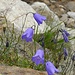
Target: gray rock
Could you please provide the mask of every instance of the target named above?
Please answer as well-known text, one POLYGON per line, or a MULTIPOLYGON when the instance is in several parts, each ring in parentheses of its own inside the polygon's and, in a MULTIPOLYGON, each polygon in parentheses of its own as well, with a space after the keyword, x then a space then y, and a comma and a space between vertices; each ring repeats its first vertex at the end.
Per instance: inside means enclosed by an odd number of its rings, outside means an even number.
POLYGON ((69 27, 69 28, 75 28, 75 21, 74 18, 72 18, 72 16, 74 17, 71 13, 68 12, 67 14, 63 14, 62 17, 59 19, 62 21, 66 24, 66 27, 69 27), (70 16, 71 15, 71 16, 70 16), (69 16, 70 16, 70 17, 69 16), (71 17, 71 18, 70 18, 71 17))
POLYGON ((61 18, 59 19, 62 21, 66 23, 68 19, 68 15, 67 14, 63 14, 61 18))
POLYGON ((75 12, 67 12, 68 15, 75 20, 75 12))
POLYGON ((54 12, 50 10, 46 4, 42 2, 34 2, 31 6, 33 7, 35 11, 42 14, 46 16, 48 20, 47 19, 47 24, 52 28, 56 26, 58 27, 55 29, 60 28, 64 28, 65 26, 63 22, 58 26, 57 25, 61 22, 58 17, 54 12))
POLYGON ((66 8, 72 11, 75 11, 75 1, 70 1, 66 4, 66 8))
POLYGON ((67 25, 66 26, 71 28, 75 28, 75 20, 72 18, 68 18, 68 19, 66 23, 67 25))
MULTIPOLYGON (((66 28, 66 29, 69 33, 70 34, 70 38, 71 38, 75 37, 75 29, 70 28, 66 28)), ((75 39, 74 39, 70 40, 70 41, 72 45, 72 50, 75 50, 75 39)))
MULTIPOLYGON (((1 6, 0 11, 3 15, 4 13, 8 21, 11 21, 9 22, 14 23, 16 29, 17 28, 20 32, 23 26, 23 32, 24 31, 29 27, 33 26, 34 24, 36 26, 35 30, 36 32, 37 24, 33 17, 32 13, 28 14, 27 19, 26 17, 26 21, 25 18, 27 13, 31 12, 35 13, 34 9, 29 5, 25 2, 23 2, 20 0, 15 0, 17 1, 13 0, 0 0, 0 8, 1 6), (24 28, 23 25, 23 23, 24 24, 24 28), (24 22, 25 22, 26 23, 24 23, 24 22)), ((38 28, 38 33, 41 32, 39 33, 43 33, 46 27, 47 26, 45 22, 42 23, 44 24, 41 24, 38 28)))

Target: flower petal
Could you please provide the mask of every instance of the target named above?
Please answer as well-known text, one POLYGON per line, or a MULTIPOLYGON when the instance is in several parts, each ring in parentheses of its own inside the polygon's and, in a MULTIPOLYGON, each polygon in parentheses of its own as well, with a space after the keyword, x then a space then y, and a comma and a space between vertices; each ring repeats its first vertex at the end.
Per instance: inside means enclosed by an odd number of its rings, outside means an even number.
POLYGON ((63 37, 65 42, 69 42, 68 38, 64 32, 62 32, 63 37))
POLYGON ((71 35, 65 30, 62 31, 67 35, 65 36, 67 36, 71 35))
POLYGON ((33 37, 34 31, 32 28, 28 28, 22 35, 22 40, 26 40, 27 42, 31 42, 33 37))
POLYGON ((38 25, 42 24, 42 22, 46 20, 46 17, 41 15, 37 13, 34 13, 33 16, 36 21, 38 24, 38 25))
POLYGON ((32 57, 32 61, 35 62, 36 65, 43 64, 44 64, 44 51, 40 49, 38 50, 37 50, 35 55, 32 57))
POLYGON ((54 75, 54 74, 59 72, 59 70, 54 67, 56 66, 52 65, 54 64, 48 61, 47 63, 46 61, 46 68, 48 75, 54 75))

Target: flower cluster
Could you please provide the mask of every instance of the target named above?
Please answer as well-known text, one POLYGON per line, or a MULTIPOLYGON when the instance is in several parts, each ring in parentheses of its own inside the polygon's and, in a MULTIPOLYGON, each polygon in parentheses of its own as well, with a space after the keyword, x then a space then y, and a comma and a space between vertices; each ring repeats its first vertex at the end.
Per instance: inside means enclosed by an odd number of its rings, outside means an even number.
POLYGON ((47 70, 48 75, 54 75, 54 74, 59 72, 59 71, 54 65, 54 64, 49 61, 48 61, 45 63, 44 60, 44 50, 40 49, 38 49, 36 53, 32 58, 32 61, 35 62, 36 65, 43 64, 45 64, 46 67, 46 72, 47 70))
MULTIPOLYGON (((34 31, 35 30, 31 27, 32 28, 28 28, 22 35, 22 39, 28 41, 26 42, 31 42, 33 37, 34 31)), ((36 21, 38 24, 39 25, 43 23, 43 21, 47 20, 46 19, 46 17, 41 15, 37 13, 33 13, 33 16, 36 21)))
MULTIPOLYGON (((54 74, 59 72, 59 70, 55 67, 53 63, 49 61, 45 62, 44 55, 44 50, 42 49, 38 49, 35 54, 36 55, 32 56, 32 60, 36 65, 43 64, 44 65, 45 63, 46 70, 48 74, 49 75, 54 75, 54 74)), ((26 42, 31 42, 34 34, 34 30, 31 26, 31 28, 28 28, 22 35, 22 39, 28 41, 26 42)), ((46 19, 46 17, 41 15, 37 13, 33 13, 33 16, 36 21, 38 24, 39 25, 43 23, 43 21, 47 20, 46 19)), ((61 32, 63 36, 63 38, 65 42, 69 42, 68 36, 70 35, 67 31, 62 29, 61 32)), ((67 56, 68 54, 68 53, 65 47, 63 50, 65 58, 67 56)), ((43 36, 39 41, 43 40, 44 38, 43 36)), ((45 41, 42 41, 42 48, 44 46, 43 42, 45 41)), ((74 61, 74 58, 73 59, 74 61)))

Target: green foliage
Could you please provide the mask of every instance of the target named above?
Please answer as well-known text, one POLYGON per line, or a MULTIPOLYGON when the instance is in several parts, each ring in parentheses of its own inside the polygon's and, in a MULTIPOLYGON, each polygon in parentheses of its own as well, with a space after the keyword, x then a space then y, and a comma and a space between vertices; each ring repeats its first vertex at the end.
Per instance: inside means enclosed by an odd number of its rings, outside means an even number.
POLYGON ((12 65, 10 66, 15 65, 22 67, 29 67, 30 68, 31 61, 29 60, 25 57, 23 57, 19 56, 20 51, 19 53, 19 51, 23 49, 23 50, 25 53, 24 48, 24 43, 21 39, 21 32, 18 32, 16 33, 15 29, 14 28, 14 24, 10 25, 7 21, 6 17, 4 15, 5 21, 6 22, 2 24, 4 24, 2 28, 3 29, 0 35, 0 64, 12 65), (19 33, 19 36, 18 34, 19 33))
POLYGON ((33 54, 33 52, 29 51, 31 52, 27 51, 29 50, 25 51, 26 49, 25 50, 26 46, 25 48, 26 44, 25 46, 26 43, 21 39, 22 29, 21 31, 16 33, 16 31, 14 27, 14 24, 9 25, 9 23, 7 21, 6 17, 4 17, 5 19, 5 23, 2 23, 7 25, 2 27, 4 28, 1 29, 3 29, 0 35, 0 64, 3 64, 13 66, 13 65, 21 67, 29 68, 33 68, 37 70, 44 70, 44 66, 42 65, 36 66, 31 60, 31 58, 33 54), (19 54, 22 53, 22 56, 19 54))
MULTIPOLYGON (((27 68, 32 68, 38 70, 45 70, 45 65, 39 64, 41 65, 36 66, 31 60, 31 58, 33 54, 33 52, 30 53, 32 54, 29 54, 30 52, 27 51, 29 50, 25 51, 25 42, 21 40, 21 37, 22 31, 21 31, 17 33, 16 32, 14 28, 14 24, 10 26, 7 21, 5 17, 5 21, 6 27, 3 27, 3 30, 0 36, 0 62, 1 64, 12 65, 10 66, 14 65, 27 68), (27 52, 25 53, 27 54, 28 52, 28 55, 26 55, 23 57, 19 56, 19 54, 22 49, 23 53, 27 52)), ((62 37, 59 38, 60 34, 61 35, 59 31, 59 29, 58 29, 54 31, 53 31, 55 27, 49 30, 45 31, 45 33, 41 34, 37 34, 38 30, 38 29, 37 27, 37 31, 33 38, 34 38, 34 45, 37 41, 41 46, 42 44, 41 40, 40 42, 38 41, 42 38, 41 37, 45 38, 43 39, 44 43, 44 47, 43 47, 45 54, 45 61, 52 61, 57 68, 60 66, 61 61, 64 61, 63 57, 64 59, 63 48, 65 47, 70 50, 70 45, 69 43, 65 43, 62 37), (48 50, 45 49, 47 48, 48 50)), ((74 38, 70 38, 70 40, 73 39, 75 39, 75 36, 74 38)), ((57 26, 61 25, 61 24, 60 22, 57 26)), ((69 51, 69 54, 71 57, 70 53, 69 51)), ((66 72, 64 71, 63 71, 64 73, 66 72)))
MULTIPOLYGON (((61 65, 60 64, 62 61, 65 62, 64 57, 64 55, 63 48, 67 48, 68 51, 69 49, 69 55, 71 51, 70 47, 70 43, 68 42, 69 43, 65 43, 61 33, 60 33, 59 29, 55 30, 53 29, 56 27, 52 28, 51 30, 47 30, 45 33, 41 34, 35 34, 34 36, 34 40, 37 41, 42 47, 42 41, 39 41, 43 36, 44 38, 43 42, 44 40, 44 45, 43 49, 44 47, 45 57, 45 61, 52 61, 57 68, 61 65), (46 50, 47 47, 48 50, 46 50)), ((57 25, 57 26, 61 25, 61 23, 57 25)), ((68 60, 68 56, 66 60, 67 62, 68 60)), ((67 68, 66 65, 65 67, 67 68)), ((64 71, 63 74, 65 73, 64 71)), ((71 55, 70 54, 70 56, 71 56, 71 55)), ((42 69, 43 69, 43 68, 42 67, 42 69)))

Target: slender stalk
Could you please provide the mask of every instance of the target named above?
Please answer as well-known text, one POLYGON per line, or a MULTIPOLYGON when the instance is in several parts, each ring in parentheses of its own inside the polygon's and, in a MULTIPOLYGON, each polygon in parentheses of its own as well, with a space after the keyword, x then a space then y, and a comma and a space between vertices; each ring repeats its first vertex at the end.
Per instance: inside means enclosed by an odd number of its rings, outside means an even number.
MULTIPOLYGON (((28 14, 32 13, 33 15, 33 12, 30 12, 26 14, 22 28, 21 31, 20 35, 19 35, 18 39, 20 38, 23 31, 23 29, 25 25, 26 19, 28 15, 28 14)), ((22 15, 17 18, 24 16, 23 15, 25 15, 25 14, 22 15)), ((20 40, 18 40, 18 41, 19 41, 20 40)))

